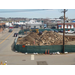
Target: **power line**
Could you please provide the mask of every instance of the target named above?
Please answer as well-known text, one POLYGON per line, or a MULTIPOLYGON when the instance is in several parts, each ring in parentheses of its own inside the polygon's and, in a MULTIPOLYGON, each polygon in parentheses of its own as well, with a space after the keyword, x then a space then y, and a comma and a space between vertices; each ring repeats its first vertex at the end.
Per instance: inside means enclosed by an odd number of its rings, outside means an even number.
POLYGON ((38 9, 26 10, 22 10, 21 8, 21 10, 9 11, 0 11, 0 13, 6 13, 17 12, 28 12, 37 11, 41 11, 50 10, 52 9, 38 9))

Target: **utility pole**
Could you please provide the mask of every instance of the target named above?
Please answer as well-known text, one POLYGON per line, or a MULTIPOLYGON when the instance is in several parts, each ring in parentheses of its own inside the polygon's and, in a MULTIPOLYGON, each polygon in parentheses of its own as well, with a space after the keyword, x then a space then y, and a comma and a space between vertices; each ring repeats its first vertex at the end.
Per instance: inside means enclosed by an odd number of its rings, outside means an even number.
POLYGON ((65 8, 64 10, 64 19, 63 30, 63 52, 64 54, 64 49, 65 41, 64 43, 65 39, 64 36, 65 38, 65 8))
POLYGON ((63 54, 64 52, 65 46, 64 48, 65 42, 64 43, 65 39, 65 12, 67 12, 67 10, 65 8, 64 11, 62 11, 64 14, 64 19, 63 30, 63 54))

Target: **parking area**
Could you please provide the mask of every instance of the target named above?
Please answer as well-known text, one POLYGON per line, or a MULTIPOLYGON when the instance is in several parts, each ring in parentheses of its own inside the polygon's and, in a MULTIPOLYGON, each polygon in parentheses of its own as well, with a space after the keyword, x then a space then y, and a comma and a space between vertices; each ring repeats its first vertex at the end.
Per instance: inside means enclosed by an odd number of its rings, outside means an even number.
MULTIPOLYGON (((71 34, 69 33, 70 34, 66 34, 64 35, 68 36, 66 35, 75 36, 75 33, 71 34)), ((59 33, 57 34, 63 35, 63 33, 59 33)))

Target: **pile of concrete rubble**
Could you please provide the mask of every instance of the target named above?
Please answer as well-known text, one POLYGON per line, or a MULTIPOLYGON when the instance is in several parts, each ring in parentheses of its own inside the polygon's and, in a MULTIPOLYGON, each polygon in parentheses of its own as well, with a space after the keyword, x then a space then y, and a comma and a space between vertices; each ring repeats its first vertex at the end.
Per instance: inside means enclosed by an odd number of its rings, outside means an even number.
MULTIPOLYGON (((61 35, 55 32, 51 31, 44 31, 40 37, 37 33, 33 32, 31 32, 25 37, 18 38, 18 40, 16 44, 21 44, 34 46, 33 45, 39 46, 46 45, 63 45, 63 35, 61 35)), ((65 37, 65 44, 71 39, 69 37, 65 37)))

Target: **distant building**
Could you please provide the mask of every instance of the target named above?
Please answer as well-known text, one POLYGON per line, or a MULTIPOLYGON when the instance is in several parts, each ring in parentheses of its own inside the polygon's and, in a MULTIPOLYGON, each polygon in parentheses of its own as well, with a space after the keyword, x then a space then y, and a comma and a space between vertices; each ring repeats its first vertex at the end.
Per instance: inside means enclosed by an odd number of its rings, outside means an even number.
POLYGON ((12 23, 7 22, 5 23, 6 27, 13 27, 12 23))
POLYGON ((75 20, 73 20, 72 23, 75 23, 75 20))
POLYGON ((48 19, 52 22, 50 23, 62 23, 62 20, 60 19, 54 18, 56 19, 48 19))
POLYGON ((29 20, 31 21, 27 22, 26 23, 27 28, 40 28, 38 29, 43 28, 44 28, 44 26, 42 22, 40 21, 41 22, 37 22, 37 20, 29 20))
POLYGON ((5 23, 0 23, 0 32, 2 32, 5 27, 5 23))
MULTIPOLYGON (((67 29, 71 29, 75 28, 75 23, 65 23, 65 28, 67 29)), ((63 29, 63 23, 58 23, 57 25, 57 29, 63 29)))
POLYGON ((56 29, 57 29, 57 23, 51 23, 47 25, 47 28, 56 29))

